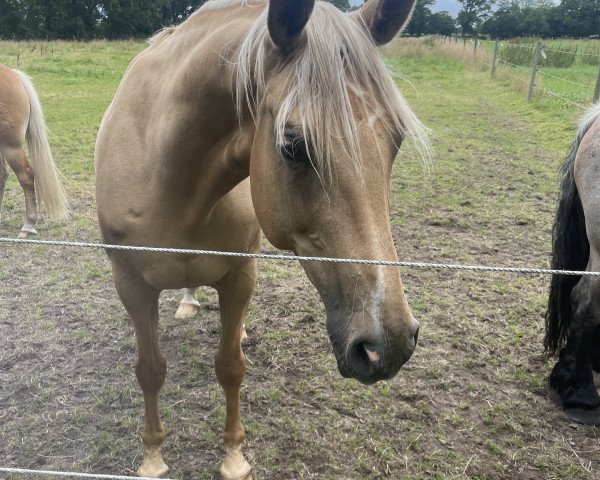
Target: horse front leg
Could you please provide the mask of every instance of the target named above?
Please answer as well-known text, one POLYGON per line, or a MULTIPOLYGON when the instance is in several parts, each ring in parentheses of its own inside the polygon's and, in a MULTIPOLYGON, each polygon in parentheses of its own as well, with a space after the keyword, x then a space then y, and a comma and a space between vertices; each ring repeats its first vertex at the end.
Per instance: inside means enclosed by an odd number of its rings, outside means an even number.
POLYGON ((4 151, 4 157, 16 175, 19 182, 24 192, 25 198, 26 212, 24 224, 18 237, 21 238, 27 238, 30 234, 37 235, 36 226, 38 218, 37 202, 36 197, 34 181, 34 174, 33 170, 29 164, 22 148, 15 148, 4 151))
POLYGON ((141 278, 134 277, 124 272, 113 261, 113 278, 118 294, 125 308, 131 317, 134 325, 138 349, 137 356, 136 375, 144 397, 145 420, 142 438, 145 448, 145 452, 142 463, 137 472, 139 476, 150 477, 161 477, 168 471, 168 467, 163 460, 160 449, 165 437, 165 431, 159 416, 159 407, 158 400, 160 390, 165 380, 167 367, 165 358, 160 350, 158 334, 158 300, 160 292, 146 284, 141 278))
POLYGON ((245 373, 245 359, 241 346, 244 320, 254 288, 256 277, 256 261, 250 261, 241 268, 231 272, 216 285, 219 297, 222 330, 219 347, 215 360, 215 368, 218 381, 224 390, 226 401, 226 417, 224 433, 224 439, 226 455, 220 469, 222 480, 251 480, 251 467, 242 454, 241 447, 245 437, 240 415, 240 389, 245 373))
POLYGON ((567 417, 579 423, 600 425, 600 397, 596 389, 592 368, 598 341, 598 330, 600 323, 600 281, 594 277, 583 277, 572 291, 572 317, 570 331, 566 345, 560 353, 559 361, 554 367, 550 376, 550 386, 556 390, 560 398, 567 417))

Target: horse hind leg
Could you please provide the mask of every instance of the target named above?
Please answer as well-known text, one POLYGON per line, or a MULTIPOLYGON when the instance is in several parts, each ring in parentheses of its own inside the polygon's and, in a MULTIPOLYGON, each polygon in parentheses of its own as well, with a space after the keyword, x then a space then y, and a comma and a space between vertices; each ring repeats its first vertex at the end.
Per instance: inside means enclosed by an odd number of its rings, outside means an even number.
POLYGON ((224 441, 226 449, 226 455, 220 469, 222 480, 251 480, 251 467, 242 454, 241 447, 245 437, 240 415, 240 389, 245 373, 245 359, 241 346, 243 323, 254 288, 256 276, 256 261, 251 261, 240 269, 230 273, 218 283, 217 288, 219 296, 222 330, 219 347, 215 360, 215 368, 218 380, 225 393, 226 401, 226 416, 224 434, 224 441))
POLYGON ((115 285, 120 298, 125 308, 131 317, 134 325, 138 350, 136 369, 136 375, 144 396, 145 422, 142 437, 145 448, 142 464, 137 471, 138 475, 145 477, 160 477, 166 474, 168 467, 162 459, 161 446, 165 437, 165 431, 159 415, 158 397, 166 376, 166 361, 159 347, 158 330, 158 300, 160 292, 149 286, 141 279, 132 276, 122 271, 113 261, 113 276, 115 285))
POLYGON ((197 299, 197 288, 189 288, 185 290, 184 295, 178 306, 175 316, 177 318, 192 318, 196 316, 199 312, 200 304, 197 299))
POLYGON ((565 348, 561 351, 559 361, 555 366, 550 377, 550 384, 557 392, 560 398, 567 417, 579 423, 600 425, 600 396, 597 392, 592 368, 595 361, 598 338, 598 331, 600 324, 600 278, 584 276, 574 288, 571 295, 573 311, 569 336, 565 348))
MULTIPOLYGON (((184 290, 184 295, 178 306, 177 310, 175 314, 175 318, 182 319, 195 317, 198 313, 200 308, 200 304, 197 299, 197 288, 189 288, 184 290)), ((242 344, 246 344, 248 337, 246 330, 245 325, 242 325, 242 333, 241 340, 242 344)))
POLYGON ((36 225, 38 218, 38 213, 33 170, 29 164, 25 155, 23 147, 7 149, 3 152, 5 159, 15 173, 20 184, 24 192, 26 211, 24 224, 18 238, 27 238, 30 234, 37 235, 36 225))

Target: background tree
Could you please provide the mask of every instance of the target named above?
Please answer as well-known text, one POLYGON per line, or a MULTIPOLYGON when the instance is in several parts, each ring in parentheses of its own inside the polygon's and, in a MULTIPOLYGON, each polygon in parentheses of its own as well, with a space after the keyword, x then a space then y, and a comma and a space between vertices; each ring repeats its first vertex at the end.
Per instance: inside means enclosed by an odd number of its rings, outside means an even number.
POLYGON ((516 1, 503 2, 498 10, 497 10, 483 22, 480 29, 481 33, 489 35, 495 38, 508 38, 522 35, 522 30, 520 26, 522 22, 522 13, 520 7, 516 1))
POLYGON ((325 0, 331 3, 341 10, 346 12, 350 10, 351 8, 349 1, 350 0, 325 0))
POLYGON ((417 0, 413 12, 411 19, 405 30, 406 34, 418 36, 428 33, 428 27, 432 13, 429 7, 434 4, 436 0, 417 0))
POLYGON ((163 7, 162 14, 163 19, 162 21, 168 24, 177 24, 183 21, 203 4, 207 0, 195 0, 191 1, 181 0, 173 0, 163 7))
POLYGON ((582 37, 596 35, 600 35, 600 0, 562 0, 560 5, 557 8, 559 18, 562 18, 563 28, 563 34, 575 37, 582 37))
POLYGON ((480 26, 486 18, 491 13, 492 0, 457 0, 462 4, 462 8, 457 17, 457 22, 461 28, 462 34, 465 35, 471 35, 477 32, 480 26))
POLYGON ((18 0, 0 0, 0 38, 21 38, 27 34, 26 30, 23 24, 23 14, 21 4, 18 0))
POLYGON ((434 13, 430 16, 429 21, 428 29, 427 33, 432 34, 436 34, 448 36, 455 34, 457 30, 456 24, 454 19, 449 13, 444 11, 434 13))
MULTIPOLYGON (((0 0, 0 38, 15 39, 26 39, 31 38, 46 39, 137 38, 148 37, 163 27, 181 23, 207 0, 0 0)), ((521 36, 556 37, 584 37, 598 35, 600 31, 600 0, 561 0, 557 6, 554 0, 496 0, 496 11, 491 13, 492 0, 460 0, 462 7, 456 21, 446 12, 432 13, 431 8, 436 0, 417 0, 414 13, 406 31, 412 35, 435 34, 449 35, 456 32, 457 24, 464 35, 483 33, 502 38, 521 36)), ((348 0, 326 0, 345 11, 352 9, 348 0)))

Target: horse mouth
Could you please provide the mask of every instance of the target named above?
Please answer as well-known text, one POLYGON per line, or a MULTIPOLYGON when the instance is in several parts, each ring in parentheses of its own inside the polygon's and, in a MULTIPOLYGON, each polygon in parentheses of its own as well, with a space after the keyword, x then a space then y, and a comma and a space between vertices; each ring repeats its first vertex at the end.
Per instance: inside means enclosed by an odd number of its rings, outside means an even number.
POLYGON ((338 369, 342 377, 350 379, 351 378, 356 380, 365 385, 372 385, 383 380, 388 380, 392 378, 397 374, 401 366, 411 357, 408 355, 405 361, 399 362, 397 367, 389 368, 379 368, 373 367, 368 370, 358 371, 352 369, 344 359, 338 359, 338 369))

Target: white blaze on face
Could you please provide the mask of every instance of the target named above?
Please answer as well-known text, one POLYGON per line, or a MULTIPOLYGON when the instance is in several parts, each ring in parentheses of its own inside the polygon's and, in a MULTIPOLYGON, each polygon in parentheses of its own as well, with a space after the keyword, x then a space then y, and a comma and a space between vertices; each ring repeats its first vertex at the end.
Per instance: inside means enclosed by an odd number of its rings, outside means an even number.
MULTIPOLYGON (((371 313, 374 325, 374 331, 377 335, 381 335, 384 332, 380 318, 380 312, 381 306, 385 300, 385 292, 384 277, 383 266, 377 266, 377 276, 373 293, 371 313)), ((375 353, 367 351, 367 353, 375 353)))
POLYGON ((374 128, 373 127, 378 119, 379 117, 376 113, 375 115, 371 115, 368 119, 367 122, 370 128, 374 128))

